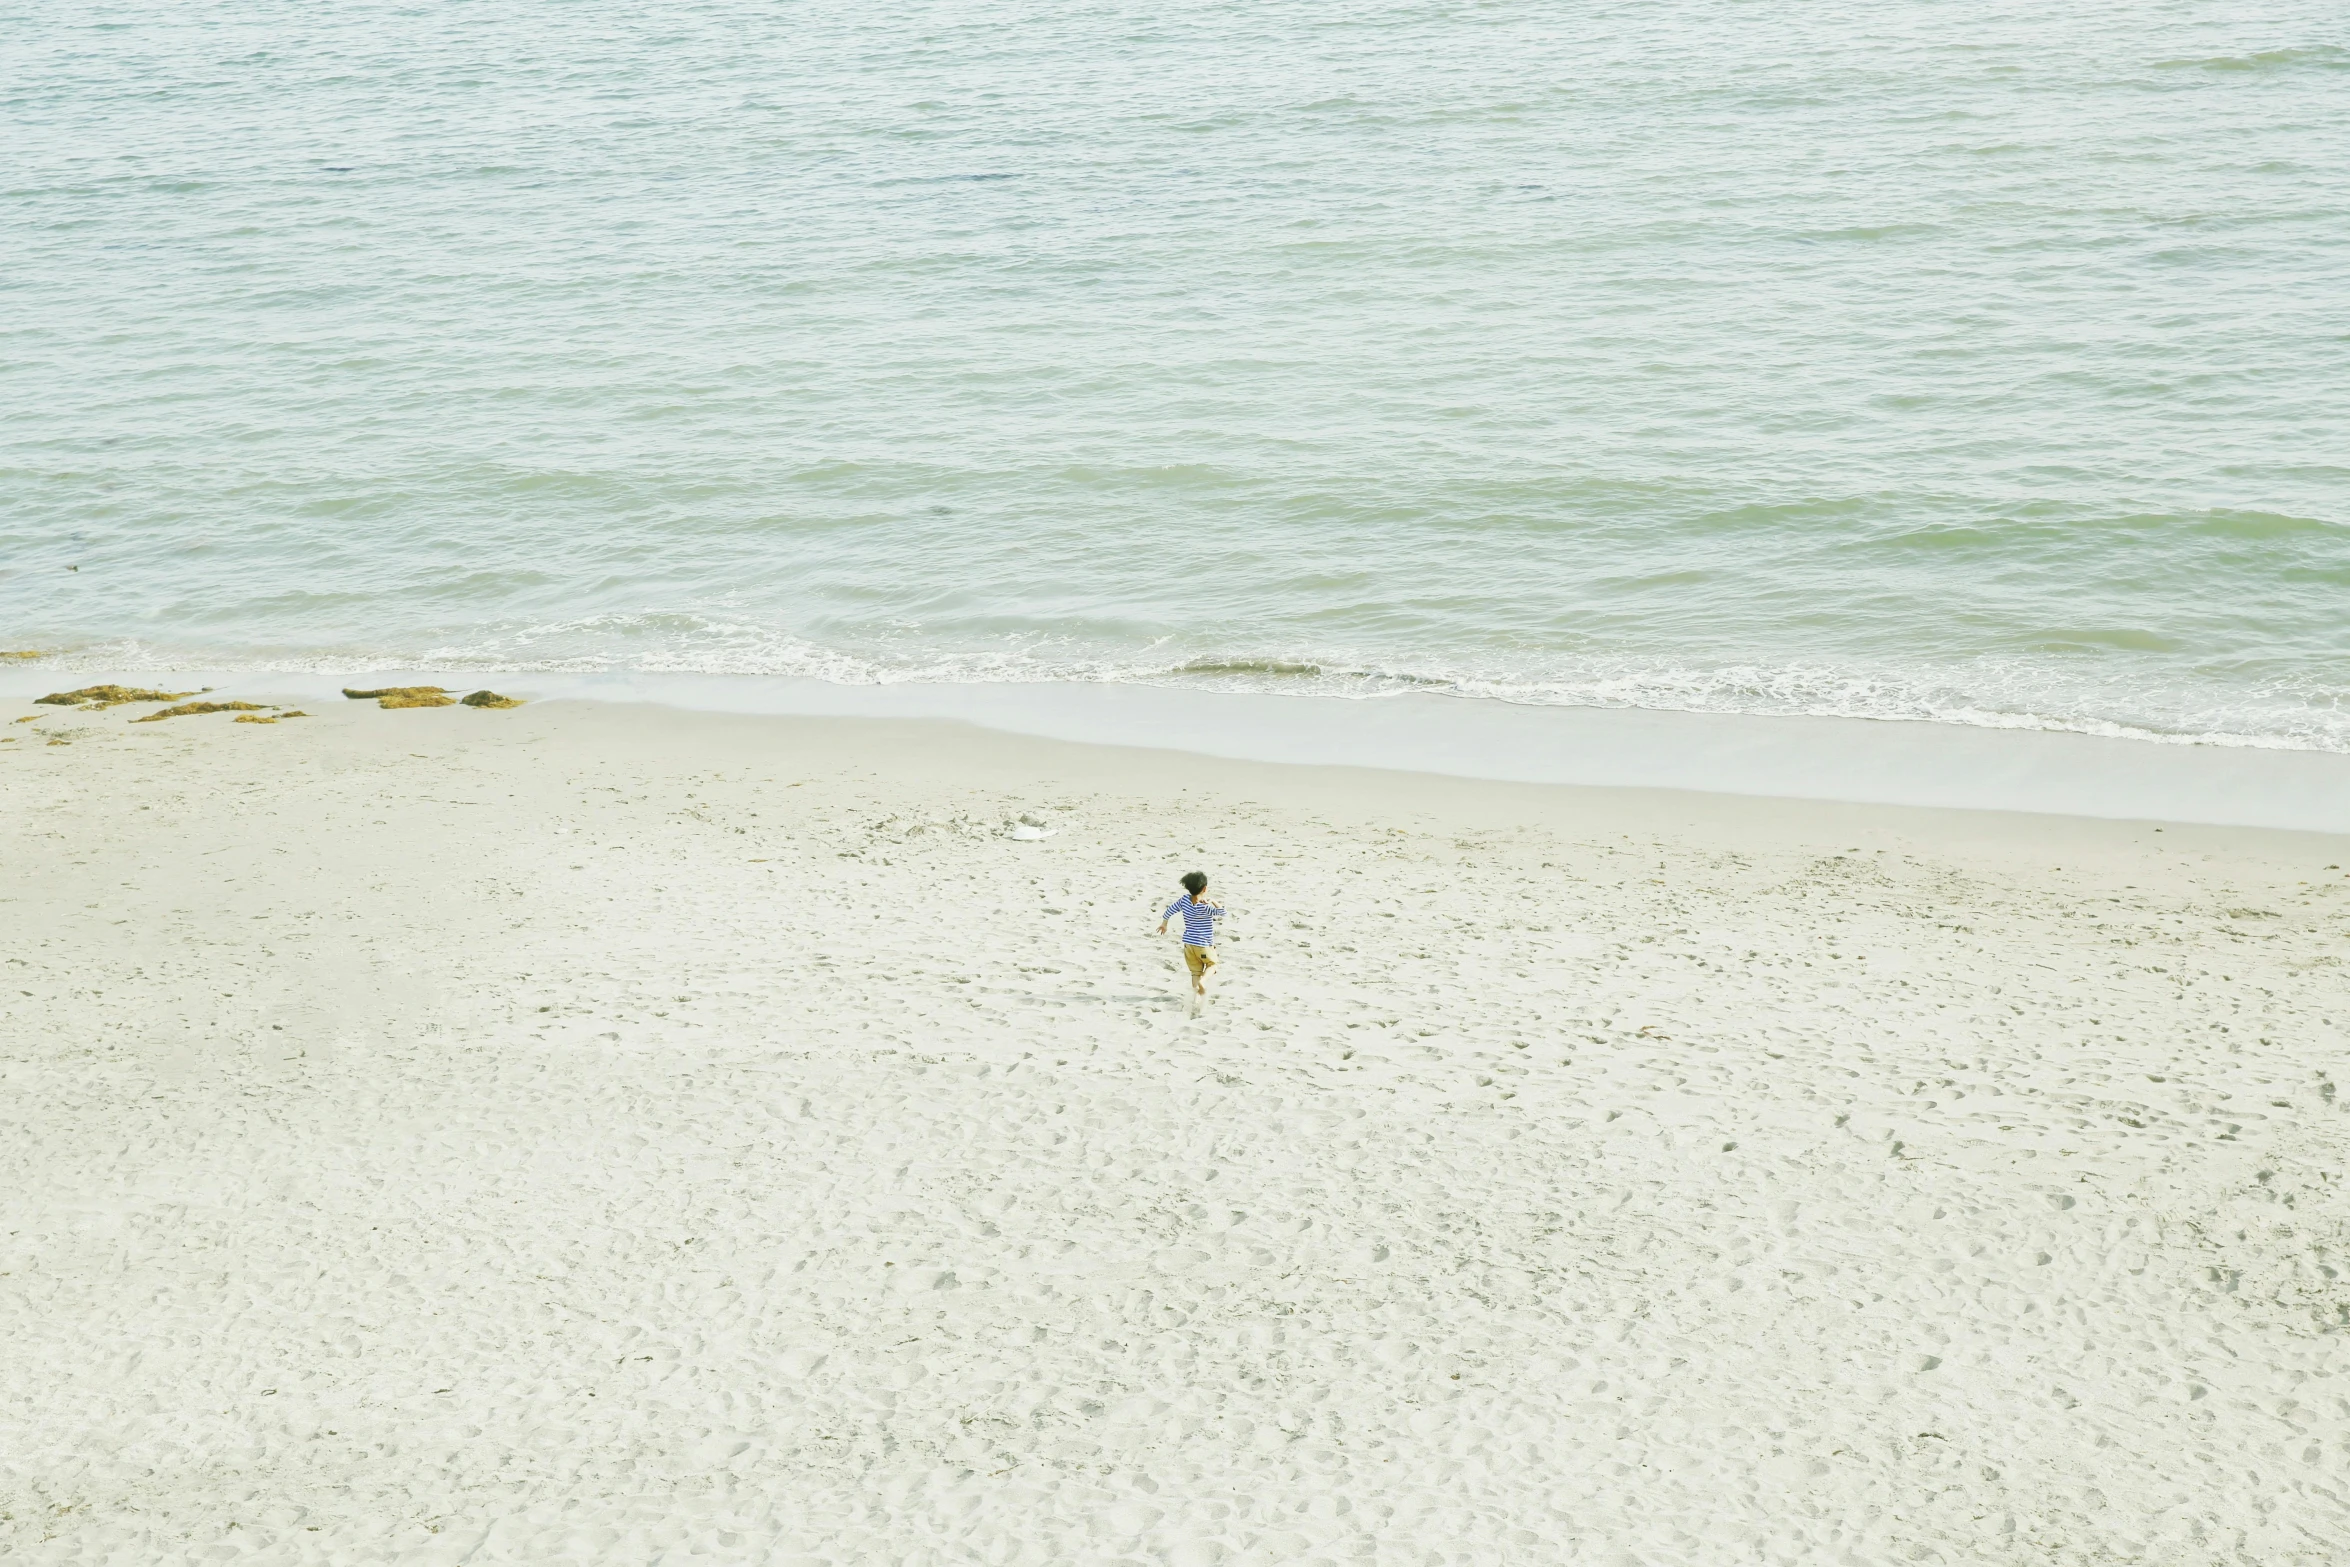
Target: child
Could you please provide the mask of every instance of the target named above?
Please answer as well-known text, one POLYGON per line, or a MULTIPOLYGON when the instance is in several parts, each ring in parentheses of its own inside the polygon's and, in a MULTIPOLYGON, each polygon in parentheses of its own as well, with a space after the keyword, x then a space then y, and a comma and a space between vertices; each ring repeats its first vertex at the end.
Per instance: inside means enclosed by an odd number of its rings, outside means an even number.
POLYGON ((1214 939, 1214 922, 1224 915, 1221 905, 1203 900, 1208 878, 1202 872, 1194 871, 1180 878, 1186 893, 1163 911, 1159 934, 1166 934, 1168 921, 1180 911, 1184 918, 1183 953, 1192 981, 1195 1010, 1205 996, 1204 975, 1216 963, 1211 950, 1214 939))

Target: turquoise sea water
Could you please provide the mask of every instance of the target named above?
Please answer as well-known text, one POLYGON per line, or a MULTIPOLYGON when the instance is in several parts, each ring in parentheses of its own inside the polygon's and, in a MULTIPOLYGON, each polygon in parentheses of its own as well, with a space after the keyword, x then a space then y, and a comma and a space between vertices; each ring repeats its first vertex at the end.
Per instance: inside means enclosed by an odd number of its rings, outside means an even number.
POLYGON ((1900 717, 2350 751, 2350 13, 2330 3, 1312 4, 357 3, 0 1, 0 647, 49 649, 66 668, 615 668, 941 679, 1126 679, 1352 693, 1424 688, 1532 702, 1900 717))

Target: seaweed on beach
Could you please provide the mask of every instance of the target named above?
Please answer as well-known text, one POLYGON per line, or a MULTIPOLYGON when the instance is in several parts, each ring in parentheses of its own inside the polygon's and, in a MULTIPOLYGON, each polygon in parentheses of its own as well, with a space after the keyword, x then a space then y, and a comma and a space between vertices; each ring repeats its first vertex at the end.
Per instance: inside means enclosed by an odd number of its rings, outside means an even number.
POLYGON ((265 716, 254 713, 244 713, 237 716, 233 722, 245 724, 273 724, 279 721, 277 715, 265 716))
POLYGON ((31 660, 44 656, 39 650, 0 650, 0 659, 23 660, 31 660))
POLYGON ((445 688, 434 686, 409 686, 371 689, 343 688, 343 695, 354 700, 377 699, 379 707, 387 709, 434 707, 454 705, 456 699, 448 695, 445 688))
POLYGON ((247 702, 235 701, 231 702, 194 702, 181 704, 131 720, 136 723, 152 722, 174 717, 197 715, 228 711, 251 712, 267 711, 266 705, 247 702))
POLYGON ((524 705, 522 700, 505 696, 484 688, 462 698, 463 705, 476 708, 495 709, 506 709, 524 705))
POLYGON ((36 705, 78 706, 90 711, 102 711, 115 706, 134 703, 178 701, 198 693, 160 691, 107 684, 81 688, 73 691, 52 693, 36 699, 36 705))

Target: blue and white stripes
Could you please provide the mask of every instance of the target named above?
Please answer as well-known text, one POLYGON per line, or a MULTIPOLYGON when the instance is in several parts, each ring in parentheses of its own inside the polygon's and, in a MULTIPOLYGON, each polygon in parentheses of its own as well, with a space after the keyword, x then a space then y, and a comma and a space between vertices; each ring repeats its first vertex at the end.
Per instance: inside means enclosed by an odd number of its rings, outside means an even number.
POLYGON ((1187 893, 1163 911, 1162 920, 1171 919, 1180 911, 1184 924, 1183 941, 1185 945, 1205 947, 1214 944, 1213 922, 1225 913, 1221 908, 1196 901, 1187 893))

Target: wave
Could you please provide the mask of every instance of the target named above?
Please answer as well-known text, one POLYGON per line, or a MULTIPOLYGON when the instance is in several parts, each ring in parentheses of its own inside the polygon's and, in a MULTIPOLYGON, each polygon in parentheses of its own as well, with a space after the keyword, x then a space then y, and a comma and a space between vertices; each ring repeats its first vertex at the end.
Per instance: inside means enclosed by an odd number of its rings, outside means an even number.
POLYGON ((2168 59, 2156 62, 2154 68, 2160 70, 2197 69, 2222 72, 2248 72, 2281 70, 2299 67, 2336 70, 2350 69, 2350 52, 2334 45, 2311 45, 2238 55, 2168 59))
POLYGON ((617 673, 810 679, 848 685, 924 683, 1122 683, 1365 700, 1416 694, 1531 705, 1769 716, 1827 717, 2081 734, 2151 743, 2350 753, 2350 692, 2251 678, 2225 679, 2098 674, 2057 657, 1872 668, 1817 662, 1707 662, 1630 656, 1530 657, 1516 666, 1496 655, 1411 659, 1237 650, 1220 653, 1152 647, 1087 651, 1063 637, 1035 634, 970 649, 895 645, 837 648, 765 627, 685 615, 614 615, 511 630, 478 639, 393 649, 211 650, 122 641, 85 645, 8 667, 78 673, 160 674, 175 671, 353 676, 375 671, 422 669, 488 675, 617 673))

